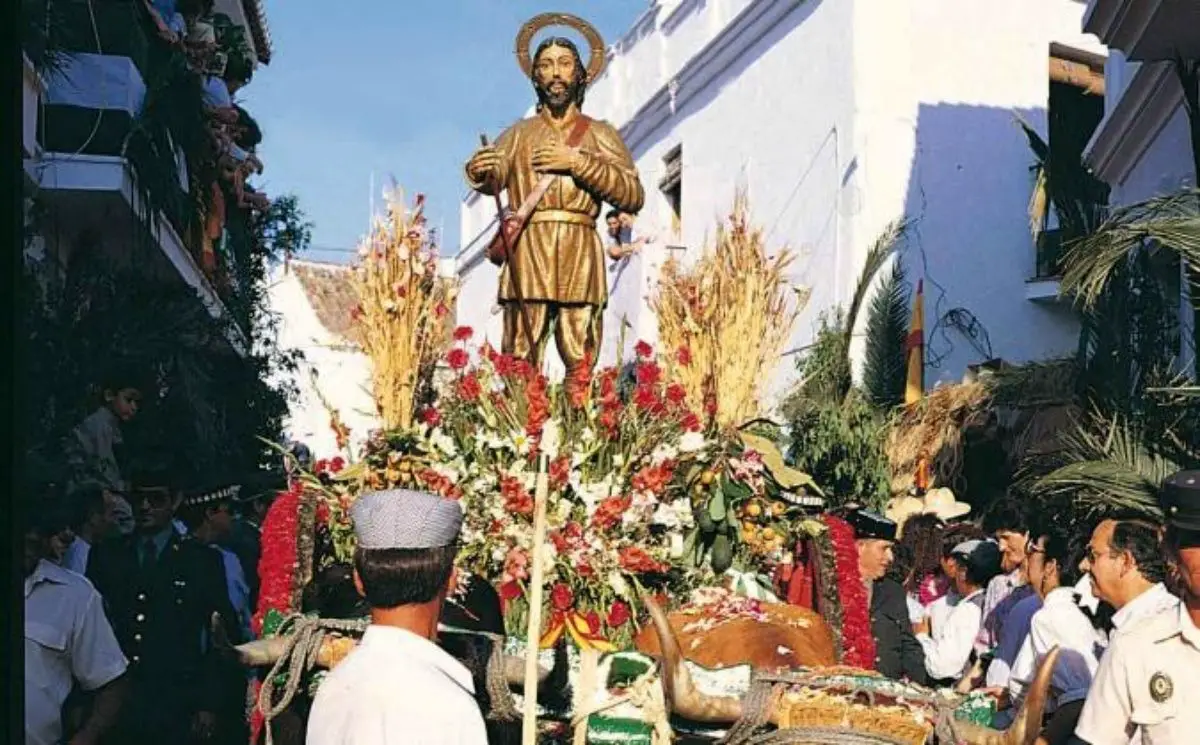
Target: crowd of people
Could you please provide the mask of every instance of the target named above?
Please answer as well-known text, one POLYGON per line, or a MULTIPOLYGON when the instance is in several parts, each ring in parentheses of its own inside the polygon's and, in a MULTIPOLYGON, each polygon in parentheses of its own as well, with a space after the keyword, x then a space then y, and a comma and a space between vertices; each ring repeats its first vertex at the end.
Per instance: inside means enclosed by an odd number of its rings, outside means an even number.
MULTIPOLYGON (((1163 522, 1115 516, 1082 530, 1066 530, 1059 519, 1014 499, 1001 500, 978 521, 967 520, 968 507, 934 492, 889 518, 855 507, 843 513, 855 530, 877 651, 876 670, 890 678, 995 697, 995 726, 1005 727, 1020 707, 1042 659, 1058 648, 1041 744, 1184 744, 1200 729, 1200 706, 1193 706, 1200 673, 1200 472, 1184 471, 1168 479, 1161 488, 1163 522)), ((263 500, 239 498, 237 488, 185 489, 163 472, 141 472, 127 478, 118 464, 123 424, 136 417, 140 395, 134 384, 115 380, 105 385, 102 405, 76 428, 64 446, 72 476, 56 499, 42 494, 24 511, 26 745, 246 742, 250 674, 228 656, 213 653, 219 635, 234 641, 249 638, 263 500)), ((486 737, 470 673, 435 644, 439 620, 457 581, 454 563, 462 517, 458 503, 419 493, 362 495, 352 510, 358 546, 354 559, 354 584, 370 608, 371 626, 361 645, 324 681, 315 700, 307 731, 312 745, 376 742, 484 743, 486 737), (391 697, 401 687, 415 694, 391 697)))
POLYGON ((1118 745, 1192 742, 1200 728, 1200 701, 1195 694, 1200 668, 1200 471, 1184 471, 1165 481, 1161 491, 1162 523, 1138 517, 1102 519, 1089 530, 1064 529, 1059 515, 1047 514, 1009 498, 990 509, 981 525, 929 511, 900 515, 895 521, 862 509, 847 513, 858 539, 861 573, 869 586, 878 671, 892 678, 965 692, 980 690, 996 699, 995 727, 1010 725, 1041 662, 1056 647, 1060 652, 1052 673, 1048 715, 1038 742, 1047 745, 1118 745))
POLYGON ((192 488, 176 482, 165 468, 126 473, 122 427, 137 416, 141 393, 133 378, 118 376, 104 383, 102 404, 73 430, 62 445, 64 478, 35 489, 23 511, 25 618, 25 745, 69 745, 209 742, 246 743, 247 673, 233 661, 211 653, 217 632, 234 641, 248 638, 257 587, 258 529, 265 505, 259 499, 242 497, 237 488, 192 488))

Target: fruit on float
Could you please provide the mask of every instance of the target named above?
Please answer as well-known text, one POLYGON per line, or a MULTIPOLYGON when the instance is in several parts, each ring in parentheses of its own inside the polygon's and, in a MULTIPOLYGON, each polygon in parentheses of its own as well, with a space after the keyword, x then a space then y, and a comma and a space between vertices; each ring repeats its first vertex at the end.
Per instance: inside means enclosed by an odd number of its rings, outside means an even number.
POLYGON ((711 471, 706 471, 701 474, 700 481, 703 486, 708 486, 712 484, 716 477, 715 473, 711 471))
POLYGON ((732 542, 728 536, 722 533, 718 535, 714 541, 712 548, 711 561, 713 570, 719 574, 721 574, 728 570, 732 565, 733 557, 733 549, 732 542))
POLYGON ((752 501, 746 505, 746 514, 752 517, 759 517, 763 512, 762 506, 756 501, 752 501))
POLYGON ((762 538, 768 542, 772 542, 778 537, 776 531, 770 527, 765 527, 762 532, 762 538))

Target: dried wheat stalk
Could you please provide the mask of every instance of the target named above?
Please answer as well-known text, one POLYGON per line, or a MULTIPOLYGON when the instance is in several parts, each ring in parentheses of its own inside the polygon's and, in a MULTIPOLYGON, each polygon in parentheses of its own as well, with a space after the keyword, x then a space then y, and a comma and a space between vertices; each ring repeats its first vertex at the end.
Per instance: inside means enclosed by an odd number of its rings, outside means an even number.
POLYGON ((428 235, 423 214, 423 197, 419 196, 411 209, 406 205, 402 191, 398 187, 385 196, 386 214, 376 218, 369 234, 358 249, 361 260, 353 274, 359 305, 356 315, 360 341, 372 364, 373 394, 385 429, 406 429, 411 426, 414 413, 414 399, 420 374, 430 369, 443 350, 442 319, 453 305, 457 290, 454 285, 438 278, 438 251, 428 235))
POLYGON ((785 274, 795 255, 785 247, 772 257, 765 251, 763 230, 749 224, 746 193, 738 192, 728 222, 719 224, 714 244, 707 247, 695 265, 685 269, 672 260, 665 265, 651 304, 658 319, 660 344, 669 374, 687 389, 689 405, 696 411, 708 410, 720 426, 739 425, 761 413, 761 388, 779 356, 805 303, 805 293, 795 291, 785 274), (679 349, 689 350, 681 358, 679 349))

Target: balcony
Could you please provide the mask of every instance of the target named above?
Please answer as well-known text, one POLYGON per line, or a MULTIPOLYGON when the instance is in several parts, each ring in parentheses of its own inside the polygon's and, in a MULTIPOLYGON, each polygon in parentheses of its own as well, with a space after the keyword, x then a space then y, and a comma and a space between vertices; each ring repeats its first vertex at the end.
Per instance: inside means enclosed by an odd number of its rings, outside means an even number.
POLYGON ((1090 0, 1083 21, 1084 31, 1094 34, 1107 46, 1122 51, 1131 61, 1162 61, 1200 57, 1200 4, 1194 0, 1090 0))

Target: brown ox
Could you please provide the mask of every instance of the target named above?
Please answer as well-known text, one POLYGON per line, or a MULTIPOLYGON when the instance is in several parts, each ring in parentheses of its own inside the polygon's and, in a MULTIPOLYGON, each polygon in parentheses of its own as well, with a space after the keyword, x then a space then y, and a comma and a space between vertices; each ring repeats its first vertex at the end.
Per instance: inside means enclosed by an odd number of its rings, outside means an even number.
MULTIPOLYGON (((760 616, 737 615, 723 620, 712 619, 702 607, 685 608, 667 615, 667 622, 679 641, 679 647, 685 659, 709 669, 718 669, 747 664, 756 669, 773 669, 799 667, 825 667, 837 664, 833 633, 823 617, 810 609, 788 604, 764 604, 760 616)), ((638 651, 649 656, 662 657, 659 637, 654 628, 647 626, 634 639, 638 651)))
MULTIPOLYGON (((684 661, 679 640, 667 616, 653 600, 645 600, 661 650, 661 680, 667 705, 672 713, 695 722, 718 724, 732 724, 742 719, 748 709, 741 697, 713 696, 702 693, 695 687, 684 661)), ((1033 745, 1038 736, 1050 686, 1051 677, 1059 652, 1056 647, 1041 662, 1024 702, 1011 727, 1006 732, 964 722, 955 722, 953 728, 957 741, 966 745, 1033 745)), ((778 701, 773 699, 766 721, 776 726, 787 726, 786 717, 776 705, 778 701)), ((726 658, 738 657, 732 651, 726 658)), ((832 738, 829 742, 844 740, 832 738)))

